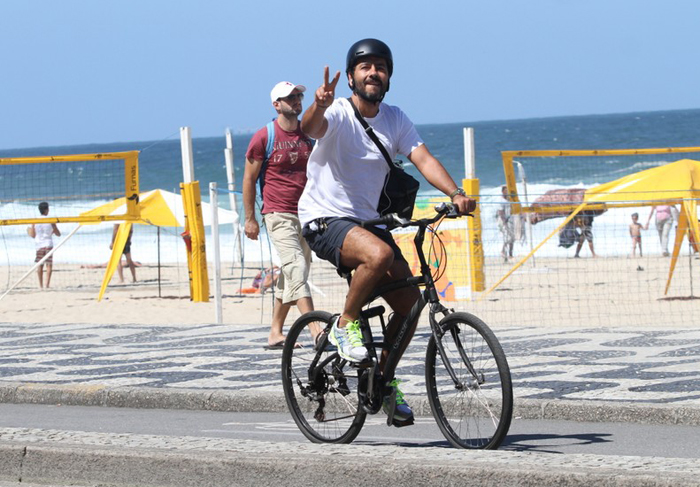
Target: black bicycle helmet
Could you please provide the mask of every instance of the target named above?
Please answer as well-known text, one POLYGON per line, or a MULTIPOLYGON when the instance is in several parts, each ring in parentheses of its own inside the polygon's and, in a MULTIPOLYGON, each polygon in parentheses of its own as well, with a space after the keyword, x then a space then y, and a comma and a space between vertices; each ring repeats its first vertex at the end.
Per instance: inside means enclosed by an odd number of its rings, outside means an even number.
POLYGON ((346 64, 346 73, 350 73, 358 62, 360 58, 367 56, 374 56, 382 58, 387 61, 388 69, 388 73, 391 78, 393 71, 393 57, 390 48, 383 42, 376 39, 368 38, 355 42, 350 48, 347 55, 346 64))

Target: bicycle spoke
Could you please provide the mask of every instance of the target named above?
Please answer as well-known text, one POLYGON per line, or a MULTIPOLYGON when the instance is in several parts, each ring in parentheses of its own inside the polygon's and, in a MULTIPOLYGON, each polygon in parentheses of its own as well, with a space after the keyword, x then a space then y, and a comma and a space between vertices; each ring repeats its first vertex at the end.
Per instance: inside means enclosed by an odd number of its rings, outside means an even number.
POLYGON ((358 378, 357 371, 339 358, 335 349, 327 347, 319 352, 315 347, 315 336, 319 330, 325 330, 332 319, 329 313, 315 311, 301 316, 290 329, 283 354, 282 379, 287 404, 294 419, 303 434, 312 441, 333 443, 350 442, 357 436, 364 422, 365 414, 360 408, 357 392, 358 378))
POLYGON ((508 367, 503 352, 494 335, 483 322, 466 313, 454 313, 443 320, 441 324, 448 332, 443 335, 439 347, 434 337, 430 342, 426 356, 426 379, 432 411, 441 430, 453 445, 464 448, 497 448, 507 433, 512 413, 512 392, 508 367))

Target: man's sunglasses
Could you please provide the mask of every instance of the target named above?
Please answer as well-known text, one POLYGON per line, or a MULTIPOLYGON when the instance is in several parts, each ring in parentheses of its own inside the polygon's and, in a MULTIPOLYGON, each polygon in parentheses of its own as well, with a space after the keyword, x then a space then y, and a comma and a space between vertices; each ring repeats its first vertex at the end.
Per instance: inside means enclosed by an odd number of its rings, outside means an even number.
POLYGON ((285 97, 282 97, 277 100, 295 101, 296 99, 303 100, 305 94, 301 93, 296 93, 298 94, 291 94, 285 97))

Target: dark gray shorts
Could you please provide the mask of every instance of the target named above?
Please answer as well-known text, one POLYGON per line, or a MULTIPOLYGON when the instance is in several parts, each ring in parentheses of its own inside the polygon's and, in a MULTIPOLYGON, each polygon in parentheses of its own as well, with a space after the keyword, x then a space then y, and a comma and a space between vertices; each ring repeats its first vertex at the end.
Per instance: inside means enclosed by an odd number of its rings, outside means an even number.
MULTIPOLYGON (((302 234, 311 248, 319 258, 329 261, 342 273, 348 273, 353 270, 342 266, 340 262, 340 250, 347 234, 353 227, 359 226, 358 222, 349 218, 332 217, 314 220, 303 227, 302 234)), ((395 260, 405 260, 400 249, 394 240, 390 232, 384 229, 371 226, 365 228, 390 246, 394 252, 395 260)))

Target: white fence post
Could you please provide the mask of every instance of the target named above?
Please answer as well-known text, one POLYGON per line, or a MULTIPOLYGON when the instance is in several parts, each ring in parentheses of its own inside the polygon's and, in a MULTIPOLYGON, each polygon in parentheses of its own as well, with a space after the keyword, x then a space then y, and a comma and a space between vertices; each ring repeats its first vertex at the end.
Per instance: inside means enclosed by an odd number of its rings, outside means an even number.
POLYGON ((225 158, 229 195, 230 208, 237 214, 236 219, 233 223, 234 251, 234 257, 236 261, 243 261, 243 254, 242 239, 240 229, 240 215, 238 211, 235 195, 236 186, 235 181, 235 170, 233 152, 233 141, 230 129, 226 129, 226 139, 225 158))
POLYGON ((214 268, 215 272, 214 281, 215 312, 216 324, 223 324, 222 307, 221 270, 219 233, 218 214, 218 205, 217 182, 210 182, 209 186, 210 196, 211 222, 212 236, 214 251, 214 268))
POLYGON ((183 183, 190 183, 194 181, 194 174, 193 157, 192 144, 191 131, 189 127, 181 127, 180 129, 182 161, 183 169, 183 183))

